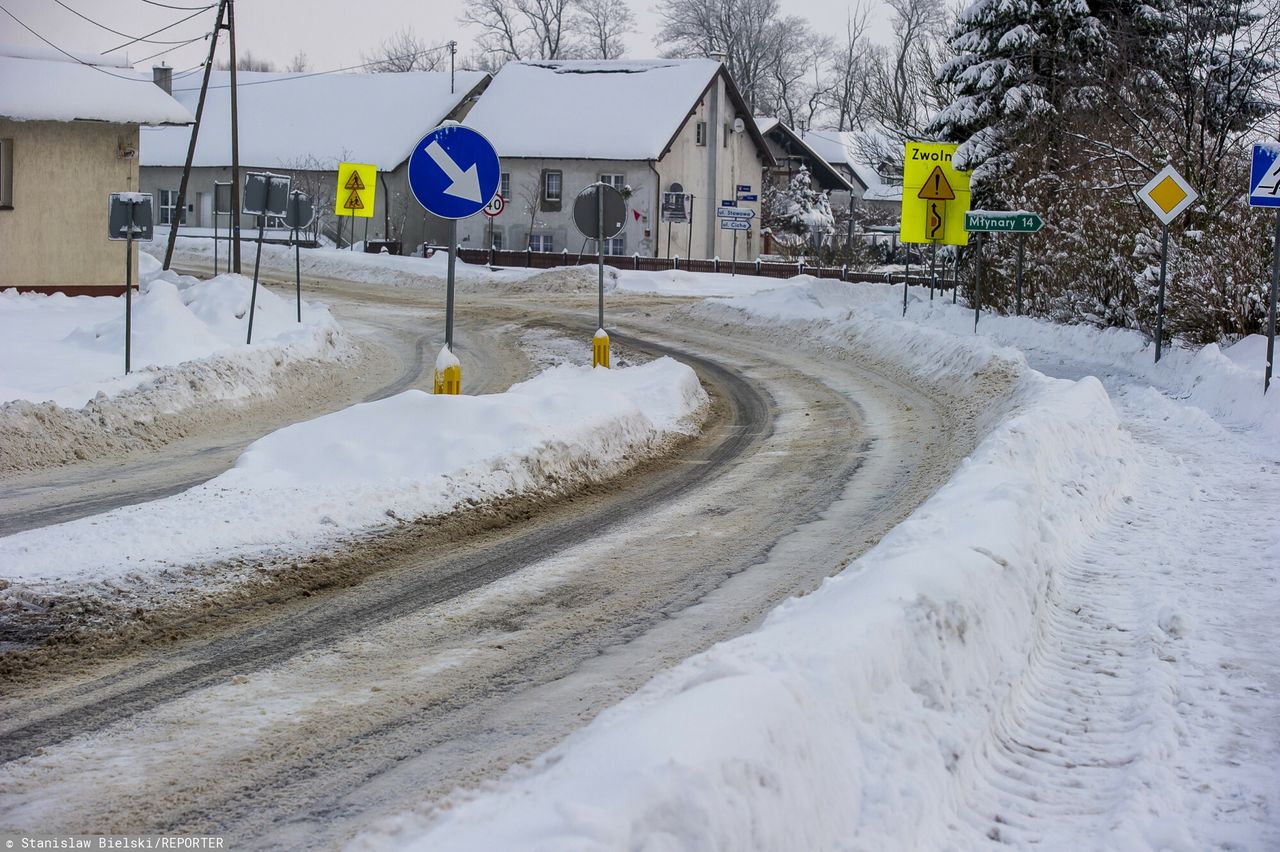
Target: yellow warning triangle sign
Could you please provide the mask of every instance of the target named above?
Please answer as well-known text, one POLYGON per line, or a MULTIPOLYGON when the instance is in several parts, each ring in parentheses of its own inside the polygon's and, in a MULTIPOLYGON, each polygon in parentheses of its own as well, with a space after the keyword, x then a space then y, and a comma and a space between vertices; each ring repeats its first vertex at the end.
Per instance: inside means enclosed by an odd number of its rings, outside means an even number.
MULTIPOLYGON (((345 189, 352 190, 365 190, 366 186, 362 180, 358 171, 352 171, 352 172, 348 180, 344 186, 345 189)), ((363 205, 359 205, 361 208, 363 205)))
POLYGON ((941 167, 936 165, 917 194, 919 198, 929 200, 955 200, 956 196, 941 167))
MULTIPOLYGON (((365 207, 358 190, 353 190, 344 205, 344 209, 361 210, 365 207)), ((350 186, 350 180, 347 185, 350 186)))

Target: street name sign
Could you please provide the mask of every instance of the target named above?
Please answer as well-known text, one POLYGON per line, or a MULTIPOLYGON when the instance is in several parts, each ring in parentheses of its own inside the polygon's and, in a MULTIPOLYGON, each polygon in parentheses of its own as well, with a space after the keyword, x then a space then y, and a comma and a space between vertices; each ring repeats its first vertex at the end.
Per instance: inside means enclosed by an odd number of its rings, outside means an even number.
POLYGON ((749 219, 741 218, 723 218, 720 222, 720 227, 722 230, 747 231, 751 230, 751 223, 749 219))
POLYGON ((448 124, 432 131, 422 138, 409 158, 408 177, 410 188, 419 204, 430 213, 445 219, 458 220, 467 218, 481 212, 498 191, 500 180, 500 161, 492 144, 479 132, 460 124, 448 124))
POLYGON ((1253 146, 1251 174, 1249 184, 1248 204, 1255 207, 1280 208, 1280 143, 1260 143, 1253 146))
POLYGON ((750 203, 758 201, 758 194, 738 194, 737 200, 750 203))
POLYGON ((335 214, 339 216, 373 218, 376 195, 376 165, 343 162, 339 164, 335 197, 335 214))
POLYGON ((722 207, 716 209, 716 214, 718 218, 727 219, 736 219, 749 220, 755 218, 755 210, 748 208, 722 207))
POLYGON ((1167 165, 1144 186, 1138 192, 1138 196, 1164 225, 1168 225, 1192 204, 1198 197, 1198 193, 1171 165, 1167 165))
POLYGON ((952 168, 952 160, 957 146, 953 144, 908 142, 904 148, 903 190, 899 239, 907 243, 937 243, 955 245, 968 245, 968 233, 964 227, 964 214, 970 206, 970 173, 952 168))
POLYGON ((737 201, 733 199, 722 199, 720 203, 720 207, 737 207, 737 201))
POLYGON ((1037 233, 1043 226, 1043 220, 1038 214, 1022 211, 968 211, 964 217, 964 225, 967 232, 1037 233))

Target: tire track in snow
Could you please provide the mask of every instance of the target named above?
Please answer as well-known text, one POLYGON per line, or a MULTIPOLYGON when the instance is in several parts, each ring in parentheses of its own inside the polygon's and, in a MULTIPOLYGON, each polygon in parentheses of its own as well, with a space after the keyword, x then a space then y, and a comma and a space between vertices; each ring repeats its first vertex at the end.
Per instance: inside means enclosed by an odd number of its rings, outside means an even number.
POLYGON ((1087 837, 1104 844, 1115 841, 1114 830, 1125 823, 1151 728, 1159 724, 1150 707, 1152 666, 1141 580, 1135 569, 1148 545, 1150 521, 1132 498, 1078 553, 1048 575, 1033 647, 1027 665, 995 712, 977 744, 959 761, 954 784, 956 813, 946 820, 950 842, 966 847, 1067 848, 1087 837))

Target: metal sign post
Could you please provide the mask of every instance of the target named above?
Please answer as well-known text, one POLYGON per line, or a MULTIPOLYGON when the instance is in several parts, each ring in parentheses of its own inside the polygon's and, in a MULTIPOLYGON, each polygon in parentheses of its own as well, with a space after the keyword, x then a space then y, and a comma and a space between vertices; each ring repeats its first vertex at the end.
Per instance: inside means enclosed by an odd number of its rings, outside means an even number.
POLYGON ((246 174, 243 201, 243 213, 257 216, 259 229, 247 329, 246 345, 251 344, 254 316, 256 308, 256 292, 258 287, 261 252, 267 215, 287 216, 291 181, 290 177, 268 173, 251 172, 246 174))
POLYGON ((289 193, 288 211, 285 218, 286 225, 292 229, 295 252, 295 280, 297 311, 297 321, 301 324, 300 256, 299 234, 301 230, 309 227, 314 217, 314 207, 309 197, 301 191, 295 190, 289 193))
POLYGON ((907 311, 910 263, 911 256, 909 244, 904 247, 906 252, 905 259, 904 282, 903 305, 903 317, 907 311))
POLYGON ((109 198, 108 225, 108 240, 126 242, 125 333, 125 350, 124 355, 126 376, 131 369, 132 257, 134 237, 148 241, 153 238, 152 197, 149 193, 110 193, 109 198))
POLYGON ((453 324, 456 260, 458 246, 457 221, 479 214, 499 191, 501 172, 500 161, 491 143, 477 131, 451 121, 424 135, 408 159, 407 178, 413 197, 427 212, 451 221, 447 275, 445 344, 437 359, 434 380, 434 393, 453 395, 461 394, 461 365, 453 354, 453 324))
POLYGON ((975 279, 975 296, 974 300, 975 318, 975 334, 977 331, 982 301, 982 285, 983 271, 982 254, 983 236, 982 232, 978 232, 976 237, 975 260, 976 264, 975 279))
POLYGON ((932 245, 931 258, 930 281, 930 302, 934 299, 937 282, 937 248, 938 244, 936 239, 931 241, 932 245))
POLYGON ((1277 297, 1280 290, 1280 143, 1268 142, 1253 145, 1248 201, 1251 207, 1276 209, 1276 225, 1273 246, 1272 276, 1268 310, 1266 362, 1264 380, 1264 395, 1268 390, 1274 370, 1275 340, 1277 320, 1277 297))
POLYGON ((1015 233, 1019 236, 1016 265, 1016 312, 1019 317, 1022 313, 1022 294, 1023 266, 1025 254, 1025 234, 1038 232, 1043 226, 1043 219, 1037 214, 1024 211, 981 211, 968 211, 963 219, 966 232, 978 234, 998 232, 1003 233, 1015 233))
POLYGON ((1159 362, 1162 353, 1164 300, 1166 281, 1168 238, 1168 225, 1198 198, 1198 194, 1171 165, 1165 167, 1138 191, 1138 197, 1155 214, 1162 224, 1160 276, 1157 303, 1157 320, 1155 350, 1155 363, 1159 362))
POLYGON ((597 244, 598 266, 598 323, 592 344, 593 366, 610 367, 609 338, 604 329, 604 245, 606 240, 614 238, 624 229, 627 216, 627 204, 621 193, 613 185, 597 182, 583 189, 574 200, 573 219, 576 228, 586 239, 594 239, 597 244))

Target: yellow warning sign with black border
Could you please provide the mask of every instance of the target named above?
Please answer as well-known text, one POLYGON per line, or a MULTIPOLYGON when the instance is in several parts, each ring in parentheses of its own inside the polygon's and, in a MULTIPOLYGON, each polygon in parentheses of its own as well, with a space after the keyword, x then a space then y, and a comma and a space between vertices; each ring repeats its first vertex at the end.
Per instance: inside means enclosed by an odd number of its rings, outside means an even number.
POLYGON ((964 227, 965 214, 970 208, 970 174, 952 168, 952 159, 957 146, 953 144, 910 142, 905 144, 900 239, 904 243, 968 245, 968 234, 964 227))
POLYGON ((376 169, 375 165, 342 162, 339 166, 335 199, 335 213, 339 216, 373 217, 376 194, 376 169))

